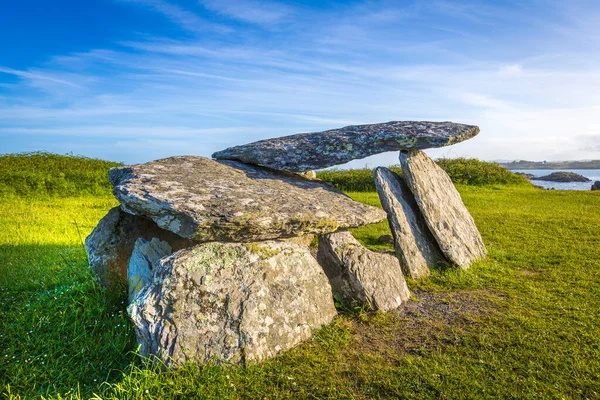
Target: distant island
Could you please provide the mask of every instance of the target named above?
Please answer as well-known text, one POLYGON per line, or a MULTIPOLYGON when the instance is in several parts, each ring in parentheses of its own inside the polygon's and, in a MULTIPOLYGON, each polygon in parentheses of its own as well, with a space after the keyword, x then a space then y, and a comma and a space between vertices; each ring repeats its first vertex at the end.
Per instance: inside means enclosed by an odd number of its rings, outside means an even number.
POLYGON ((519 170, 542 169, 554 170, 567 169, 600 169, 600 160, 580 161, 555 161, 549 162, 545 161, 539 162, 534 161, 518 160, 519 161, 505 162, 498 162, 499 165, 510 170, 519 170))

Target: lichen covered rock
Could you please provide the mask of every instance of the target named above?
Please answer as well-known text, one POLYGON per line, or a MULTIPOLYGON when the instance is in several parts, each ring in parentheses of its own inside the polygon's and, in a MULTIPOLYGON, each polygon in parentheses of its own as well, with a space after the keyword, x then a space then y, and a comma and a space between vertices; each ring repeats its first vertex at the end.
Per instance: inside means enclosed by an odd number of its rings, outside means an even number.
POLYGON ((406 182, 412 192, 429 229, 435 238, 442 252, 449 261, 463 268, 468 268, 471 263, 485 257, 487 253, 480 234, 470 214, 464 205, 460 196, 449 177, 437 164, 421 151, 410 151, 400 153, 400 161, 406 182))
POLYGON ((274 169, 301 172, 324 168, 345 163, 355 159, 360 159, 372 155, 389 151, 412 149, 423 149, 446 146, 471 138, 479 133, 479 128, 476 126, 445 122, 407 121, 394 121, 385 123, 349 126, 322 132, 306 133, 264 140, 244 145, 232 147, 213 154, 214 159, 235 160, 250 164, 266 166, 274 169))
POLYGON ((177 252, 161 261, 156 269, 153 282, 140 292, 128 309, 135 327, 142 355, 157 357, 171 367, 176 367, 186 362, 221 362, 240 363, 263 360, 292 347, 309 338, 314 330, 331 321, 336 314, 328 281, 322 269, 304 246, 272 241, 255 243, 206 243, 177 252))
POLYGON ((394 239, 395 250, 404 272, 413 279, 417 279, 428 276, 431 268, 443 262, 443 257, 435 240, 431 234, 410 190, 401 177, 384 167, 378 167, 374 173, 376 188, 383 207, 387 214, 389 223, 394 239))
POLYGON ((365 248, 347 230, 319 236, 317 259, 327 274, 334 292, 339 294, 348 305, 368 305, 371 309, 386 311, 396 309, 409 298, 410 294, 397 258, 390 255, 373 252, 365 248))
POLYGON ((202 157, 185 156, 168 158, 139 165, 110 169, 109 177, 114 186, 114 193, 124 211, 152 219, 160 228, 173 232, 182 237, 199 241, 233 241, 238 242, 257 241, 336 231, 340 228, 360 226, 385 220, 385 213, 380 209, 359 203, 331 187, 316 181, 307 180, 295 174, 279 172, 231 161, 218 162, 202 157))
POLYGON ((140 238, 147 240, 156 238, 169 244, 173 251, 192 246, 197 243, 160 228, 151 220, 138 216, 131 215, 122 211, 118 206, 108 212, 106 216, 102 218, 89 236, 85 239, 85 245, 91 270, 104 286, 123 285, 127 282, 127 270, 136 240, 140 238))

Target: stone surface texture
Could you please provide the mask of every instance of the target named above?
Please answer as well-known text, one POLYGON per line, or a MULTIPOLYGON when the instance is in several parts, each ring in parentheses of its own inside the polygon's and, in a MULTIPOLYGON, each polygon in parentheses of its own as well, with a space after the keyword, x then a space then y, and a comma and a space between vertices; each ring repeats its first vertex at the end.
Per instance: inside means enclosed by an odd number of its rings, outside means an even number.
POLYGON ((595 181, 592 185, 591 190, 600 190, 600 181, 595 181))
POLYGON ((407 121, 393 121, 385 123, 349 126, 322 132, 304 133, 260 141, 227 149, 213 154, 213 158, 218 159, 238 160, 245 163, 266 166, 274 169, 301 172, 333 166, 387 151, 414 149, 423 149, 446 146, 471 138, 479 133, 479 128, 476 126, 445 122, 407 121))
POLYGON ((146 285, 152 281, 154 271, 158 265, 160 259, 173 253, 172 249, 168 242, 162 241, 157 238, 153 238, 149 241, 138 237, 135 243, 133 251, 127 268, 128 280, 128 299, 130 303, 134 298, 142 289, 146 285))
POLYGON ((377 191, 383 207, 387 214, 390 227, 393 236, 396 253, 405 274, 414 279, 418 279, 428 276, 431 268, 443 262, 444 259, 435 240, 425 222, 412 193, 401 177, 384 167, 379 167, 373 172, 377 191))
POLYGON ((341 228, 360 226, 385 220, 385 214, 382 210, 356 202, 328 185, 302 178, 298 174, 278 172, 233 161, 218 162, 203 157, 183 156, 169 158, 127 167, 114 168, 109 171, 109 177, 114 186, 114 193, 124 211, 152 219, 160 228, 173 232, 182 237, 199 241, 258 241, 303 235, 333 232, 341 228))
POLYGON ((395 309, 408 300, 410 294, 399 263, 398 259, 391 255, 373 252, 365 248, 347 231, 341 231, 320 236, 317 259, 325 271, 330 281, 334 293, 339 293, 347 304, 354 305, 368 304, 373 310, 387 311, 395 309))
POLYGON ((269 241, 249 244, 210 242, 177 252, 161 261, 156 270, 153 282, 142 290, 128 309, 135 327, 142 355, 157 357, 171 367, 176 367, 186 362, 220 362, 241 363, 264 360, 309 338, 313 330, 330 322, 336 314, 331 294, 331 288, 323 270, 305 247, 283 242, 269 241))
POLYGON ((400 161, 406 182, 413 193, 420 210, 431 232, 435 238, 442 252, 450 262, 466 269, 473 262, 485 257, 487 253, 479 232, 470 214, 466 208, 458 192, 447 174, 431 159, 421 151, 409 151, 400 153, 400 161))
POLYGON ((168 243, 174 251, 195 245, 196 242, 182 238, 171 232, 161 229, 151 220, 123 212, 118 206, 108 212, 106 216, 102 218, 89 236, 84 241, 90 267, 103 285, 108 286, 125 284, 127 280, 127 270, 136 240, 140 238, 147 240, 155 238, 168 243))

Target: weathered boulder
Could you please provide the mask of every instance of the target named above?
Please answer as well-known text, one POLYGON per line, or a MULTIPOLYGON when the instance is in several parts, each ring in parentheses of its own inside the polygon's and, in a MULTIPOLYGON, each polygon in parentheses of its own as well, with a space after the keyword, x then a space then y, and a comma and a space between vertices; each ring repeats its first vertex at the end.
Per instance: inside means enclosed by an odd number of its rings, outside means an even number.
POLYGON ((353 305, 367 304, 371 309, 385 311, 398 308, 402 303, 408 300, 410 294, 399 263, 397 258, 390 255, 373 252, 365 248, 346 230, 319 236, 319 243, 317 259, 327 274, 334 293, 339 293, 346 303, 353 305))
POLYGON ((127 268, 128 284, 128 298, 130 303, 134 299, 135 295, 140 292, 143 287, 152 281, 154 271, 158 265, 159 260, 173 253, 171 246, 167 242, 154 238, 149 241, 142 238, 138 238, 135 243, 133 251, 127 268))
POLYGON ((265 359, 292 347, 309 338, 313 330, 330 322, 336 314, 328 281, 322 269, 305 247, 288 243, 271 241, 250 244, 210 242, 177 252, 161 261, 155 271, 153 282, 140 292, 128 309, 135 328, 142 355, 156 357, 172 367, 188 362, 220 362, 241 363, 265 359))
POLYGON ((600 181, 595 181, 592 185, 591 190, 600 190, 600 181))
POLYGON ((181 237, 171 232, 161 229, 151 220, 123 212, 120 208, 116 207, 108 212, 106 216, 102 218, 89 236, 85 239, 85 247, 87 252, 90 267, 102 284, 108 286, 125 284, 128 276, 127 270, 136 240, 140 238, 147 240, 157 239, 168 243, 173 251, 192 246, 197 243, 181 237))
POLYGON ((160 227, 182 237, 199 241, 258 241, 303 235, 333 232, 341 228, 360 226, 385 220, 385 214, 382 210, 356 202, 328 185, 305 179, 296 174, 279 172, 232 161, 215 161, 202 157, 184 156, 164 159, 143 164, 110 169, 109 177, 114 186, 114 193, 124 211, 152 219, 160 227))
POLYGON ((531 180, 536 180, 556 182, 590 182, 591 180, 586 177, 576 173, 570 172, 558 171, 560 172, 554 172, 550 174, 544 176, 531 178, 531 180))
POLYGON ((405 121, 394 121, 385 123, 349 126, 322 132, 304 133, 260 141, 240 146, 235 146, 213 154, 213 158, 218 159, 238 160, 245 163, 266 166, 274 169, 300 172, 329 167, 383 152, 410 149, 423 149, 450 145, 471 138, 479 133, 479 128, 476 126, 445 122, 405 121))
POLYGON ((442 252, 449 261, 463 268, 467 268, 472 262, 485 257, 487 253, 479 232, 470 214, 464 205, 460 196, 449 177, 437 164, 421 151, 410 151, 400 153, 400 160, 404 176, 407 184, 413 193, 420 210, 431 232, 435 238, 442 252))
POLYGON ((376 188, 383 207, 387 214, 395 245, 396 253, 404 272, 413 279, 417 279, 428 276, 431 268, 443 262, 443 257, 435 240, 430 232, 410 190, 401 177, 384 167, 379 167, 374 172, 376 188))

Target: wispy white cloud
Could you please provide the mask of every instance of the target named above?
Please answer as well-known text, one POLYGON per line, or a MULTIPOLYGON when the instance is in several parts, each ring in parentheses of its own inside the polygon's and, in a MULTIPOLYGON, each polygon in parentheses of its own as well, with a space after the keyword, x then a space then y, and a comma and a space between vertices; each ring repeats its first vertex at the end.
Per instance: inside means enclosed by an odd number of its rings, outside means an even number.
POLYGON ((0 73, 3 73, 12 75, 32 81, 47 81, 60 84, 75 87, 80 86, 74 83, 45 74, 41 73, 35 73, 8 68, 0 66, 0 73))
POLYGON ((177 25, 186 30, 192 32, 199 32, 214 31, 222 33, 230 32, 232 29, 224 25, 212 22, 187 9, 181 7, 164 0, 115 0, 119 2, 138 4, 160 13, 177 25))
POLYGON ((292 7, 283 4, 270 1, 258 0, 198 0, 206 9, 224 16, 245 22, 262 25, 268 25, 280 23, 290 16, 294 11, 292 7))

